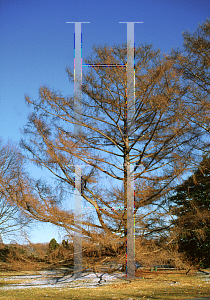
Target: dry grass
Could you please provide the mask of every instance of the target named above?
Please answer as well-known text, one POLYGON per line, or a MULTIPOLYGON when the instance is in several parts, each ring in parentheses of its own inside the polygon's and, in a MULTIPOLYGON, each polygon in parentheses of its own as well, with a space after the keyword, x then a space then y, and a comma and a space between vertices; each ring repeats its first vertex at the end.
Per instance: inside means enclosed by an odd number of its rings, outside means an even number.
MULTIPOLYGON (((136 272, 137 279, 129 281, 125 278, 118 282, 107 285, 99 286, 92 288, 73 288, 68 284, 60 288, 53 284, 50 288, 42 287, 33 287, 29 286, 22 288, 4 289, 10 284, 18 284, 22 283, 23 279, 19 278, 14 279, 13 276, 24 275, 38 275, 40 270, 44 270, 61 266, 59 262, 64 260, 69 263, 73 258, 71 253, 72 249, 67 251, 61 248, 51 255, 46 255, 46 249, 42 248, 38 245, 35 254, 38 254, 38 259, 33 259, 33 256, 29 256, 15 248, 12 251, 9 255, 5 256, 5 260, 0 262, 0 299, 20 300, 23 299, 39 300, 44 299, 76 299, 87 300, 98 299, 102 300, 113 299, 136 299, 151 299, 171 300, 192 298, 198 296, 210 296, 210 281, 204 281, 201 275, 192 270, 186 276, 186 271, 189 266, 183 264, 179 256, 162 249, 162 251, 156 251, 155 245, 151 250, 151 245, 137 246, 139 259, 146 267, 147 263, 148 267, 136 272), (149 265, 153 265, 157 260, 164 264, 167 261, 176 261, 175 265, 179 268, 186 268, 182 271, 168 270, 162 270, 158 269, 158 272, 150 272, 149 265), (40 257, 44 261, 39 261, 40 257)), ((105 257, 105 264, 109 261, 122 261, 118 252, 112 257, 112 250, 115 254, 115 249, 104 252, 99 248, 86 245, 87 249, 84 253, 86 263, 84 267, 89 267, 94 266, 100 269, 101 262, 104 262, 104 255, 108 253, 111 257, 105 257)), ((210 275, 202 275, 204 276, 210 280, 210 275)))
MULTIPOLYGON (((210 296, 210 281, 205 281, 203 277, 194 272, 190 272, 189 275, 185 275, 185 273, 181 271, 165 271, 151 272, 147 269, 142 271, 138 271, 136 275, 143 277, 145 279, 139 278, 130 281, 126 280, 122 280, 122 282, 104 286, 100 286, 93 288, 46 288, 32 288, 4 290, 5 289, 0 288, 0 299, 9 299, 13 300, 30 299, 39 299, 37 300, 46 299, 83 299, 87 300, 98 299, 102 300, 113 299, 140 299, 159 299, 163 300, 184 299, 196 297, 205 297, 210 296)), ((9 272, 0 274, 0 284, 7 284, 3 280, 4 276, 22 274, 23 272, 9 272)), ((204 275, 207 277, 210 279, 208 275, 204 275)))

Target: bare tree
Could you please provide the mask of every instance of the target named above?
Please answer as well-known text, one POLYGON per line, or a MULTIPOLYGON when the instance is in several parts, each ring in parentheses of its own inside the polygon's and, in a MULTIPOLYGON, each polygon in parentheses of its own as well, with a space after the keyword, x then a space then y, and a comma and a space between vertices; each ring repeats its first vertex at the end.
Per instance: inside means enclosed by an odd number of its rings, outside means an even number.
MULTIPOLYGON (((30 159, 41 168, 46 168, 56 180, 56 193, 40 181, 34 184, 35 189, 24 196, 24 202, 19 203, 25 212, 39 220, 53 223, 66 228, 70 233, 77 230, 74 223, 73 211, 62 207, 62 196, 74 189, 74 164, 83 165, 82 176, 82 195, 84 202, 84 206, 89 206, 96 212, 92 220, 86 209, 83 215, 82 230, 83 235, 93 240, 103 242, 101 237, 114 240, 120 240, 126 245, 127 221, 127 180, 128 168, 132 164, 135 175, 135 200, 136 232, 148 234, 160 230, 154 223, 142 232, 142 225, 153 210, 161 212, 164 204, 164 197, 173 187, 176 180, 182 176, 189 167, 195 156, 194 148, 201 136, 201 130, 188 119, 180 117, 182 111, 187 104, 185 96, 186 90, 180 82, 181 76, 174 67, 174 61, 168 56, 162 56, 159 51, 154 51, 149 45, 141 46, 135 51, 135 70, 136 76, 133 127, 129 129, 128 118, 128 107, 126 91, 126 68, 122 66, 112 68, 100 66, 100 64, 121 65, 126 65, 126 47, 124 45, 111 47, 95 47, 93 56, 85 61, 90 64, 93 62, 99 65, 88 69, 83 76, 83 115, 74 114, 74 102, 72 97, 65 97, 45 86, 41 86, 39 90, 39 99, 35 101, 26 96, 27 103, 33 107, 34 111, 30 114, 28 123, 24 130, 26 137, 22 142, 22 146, 27 152, 30 159), (80 124, 83 128, 83 132, 79 135, 74 135, 73 124, 80 124), (127 134, 132 128, 132 135, 127 134)), ((68 69, 69 78, 73 82, 73 73, 68 69)))
POLYGON ((19 188, 19 178, 20 174, 23 169, 23 157, 15 146, 8 142, 6 145, 3 145, 2 141, 0 141, 0 235, 5 238, 17 236, 22 231, 30 224, 29 220, 21 212, 17 207, 13 201, 14 196, 19 188))

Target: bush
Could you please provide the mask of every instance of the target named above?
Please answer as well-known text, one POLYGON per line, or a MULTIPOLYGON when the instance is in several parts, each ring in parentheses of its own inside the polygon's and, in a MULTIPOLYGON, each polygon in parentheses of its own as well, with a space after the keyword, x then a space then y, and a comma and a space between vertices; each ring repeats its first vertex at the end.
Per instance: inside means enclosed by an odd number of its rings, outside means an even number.
POLYGON ((52 238, 49 244, 49 251, 51 252, 59 248, 59 245, 55 239, 54 237, 53 240, 52 238))

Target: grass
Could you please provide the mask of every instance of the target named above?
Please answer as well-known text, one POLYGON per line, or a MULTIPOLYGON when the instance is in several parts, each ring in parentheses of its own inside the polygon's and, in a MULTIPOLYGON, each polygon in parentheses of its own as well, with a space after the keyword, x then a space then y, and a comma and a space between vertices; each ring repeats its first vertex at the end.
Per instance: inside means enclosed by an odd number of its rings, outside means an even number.
MULTIPOLYGON (((98 299, 102 300, 115 299, 151 299, 172 300, 199 297, 205 297, 210 296, 210 281, 204 281, 197 273, 193 273, 186 275, 182 272, 153 272, 145 271, 143 272, 139 272, 139 276, 144 277, 144 279, 137 278, 137 279, 130 281, 123 280, 122 282, 104 286, 99 286, 95 288, 58 288, 38 288, 10 289, 0 289, 0 299, 18 300, 25 299, 39 299, 37 300, 46 299, 54 299, 58 300, 67 299, 76 299, 87 300, 98 299)), ((11 281, 5 281, 3 277, 23 275, 23 272, 6 272, 4 273, 0 273, 0 286, 11 284, 11 281)), ((32 274, 32 272, 27 272, 27 274, 32 274)))

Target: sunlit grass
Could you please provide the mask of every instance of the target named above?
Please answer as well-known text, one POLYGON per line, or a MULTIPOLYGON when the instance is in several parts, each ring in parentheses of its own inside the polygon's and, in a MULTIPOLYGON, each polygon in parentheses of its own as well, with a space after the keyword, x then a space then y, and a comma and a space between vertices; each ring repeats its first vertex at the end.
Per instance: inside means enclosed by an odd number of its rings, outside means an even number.
MULTIPOLYGON (((195 273, 190 275, 186 275, 180 272, 174 274, 169 272, 164 274, 152 272, 147 272, 144 279, 136 279, 132 281, 128 281, 122 280, 122 282, 93 288, 69 288, 65 286, 65 288, 45 288, 29 287, 22 289, 14 288, 16 289, 0 289, 0 299, 39 299, 55 299, 59 300, 64 299, 82 299, 86 300, 97 299, 103 300, 112 299, 159 299, 168 300, 198 297, 205 297, 210 296, 210 281, 205 281, 195 273)), ((0 284, 5 286, 12 283, 8 281, 4 282, 3 276, 0 276, 0 284)), ((17 272, 10 272, 10 275, 17 275, 17 272)))

